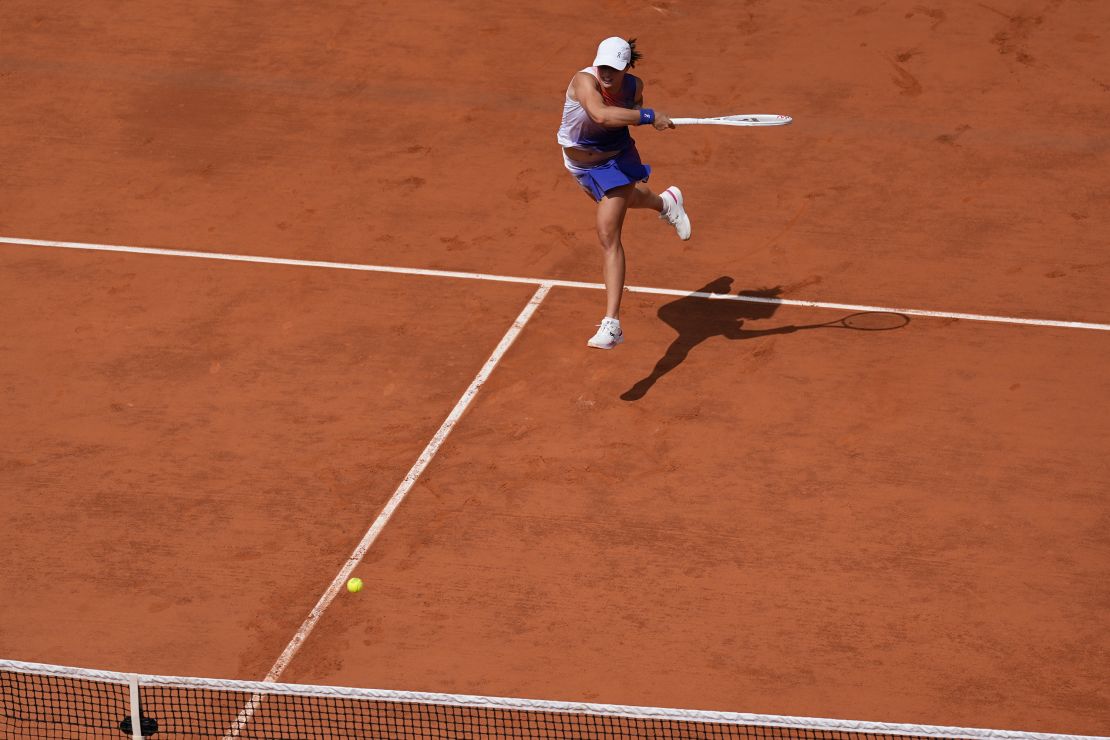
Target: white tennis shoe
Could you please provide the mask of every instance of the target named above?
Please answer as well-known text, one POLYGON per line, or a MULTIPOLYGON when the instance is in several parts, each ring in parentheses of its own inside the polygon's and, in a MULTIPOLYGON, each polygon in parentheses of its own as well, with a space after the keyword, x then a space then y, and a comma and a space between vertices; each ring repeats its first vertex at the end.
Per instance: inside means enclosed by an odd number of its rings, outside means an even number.
POLYGON ((660 218, 672 224, 681 240, 690 240, 692 230, 690 220, 684 209, 683 195, 678 187, 670 186, 660 194, 664 204, 663 210, 660 214, 660 218))
POLYGON ((618 320, 606 317, 602 321, 599 325, 598 330, 593 337, 588 340, 587 344, 591 347, 603 349, 611 349, 623 342, 623 334, 618 320))

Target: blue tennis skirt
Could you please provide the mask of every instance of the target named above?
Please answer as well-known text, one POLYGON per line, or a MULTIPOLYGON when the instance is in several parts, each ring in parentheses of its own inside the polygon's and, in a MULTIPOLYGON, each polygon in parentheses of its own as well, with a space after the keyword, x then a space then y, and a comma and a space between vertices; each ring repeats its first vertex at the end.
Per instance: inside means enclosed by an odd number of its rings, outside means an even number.
POLYGON ((634 143, 617 156, 596 165, 587 167, 571 160, 564 154, 564 162, 566 167, 576 179, 582 188, 598 202, 610 190, 636 182, 646 182, 650 175, 651 167, 642 163, 634 143))

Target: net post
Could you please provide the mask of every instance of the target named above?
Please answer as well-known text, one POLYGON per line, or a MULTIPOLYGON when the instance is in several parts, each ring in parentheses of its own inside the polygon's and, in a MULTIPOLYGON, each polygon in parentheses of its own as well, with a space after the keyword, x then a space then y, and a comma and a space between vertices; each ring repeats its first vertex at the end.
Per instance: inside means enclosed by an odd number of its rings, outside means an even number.
POLYGON ((137 674, 130 674, 128 678, 130 702, 130 709, 132 736, 133 740, 142 740, 142 721, 141 706, 139 690, 139 678, 137 674))

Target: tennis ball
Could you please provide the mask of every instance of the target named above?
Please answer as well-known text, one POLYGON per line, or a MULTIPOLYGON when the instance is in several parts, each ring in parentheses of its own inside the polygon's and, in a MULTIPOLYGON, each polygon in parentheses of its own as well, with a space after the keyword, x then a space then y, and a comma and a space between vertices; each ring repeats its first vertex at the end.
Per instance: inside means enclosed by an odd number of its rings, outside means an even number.
POLYGON ((350 593, 356 593, 360 591, 362 587, 362 582, 360 578, 355 577, 348 580, 346 585, 347 589, 350 593))

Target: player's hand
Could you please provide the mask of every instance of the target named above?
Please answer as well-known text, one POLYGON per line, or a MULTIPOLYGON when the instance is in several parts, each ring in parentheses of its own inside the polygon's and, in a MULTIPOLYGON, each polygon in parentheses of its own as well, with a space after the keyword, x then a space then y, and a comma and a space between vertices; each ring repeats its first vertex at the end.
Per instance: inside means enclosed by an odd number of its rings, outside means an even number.
POLYGON ((661 131, 668 129, 675 128, 674 124, 666 114, 656 110, 655 115, 655 119, 653 124, 656 129, 661 131))

